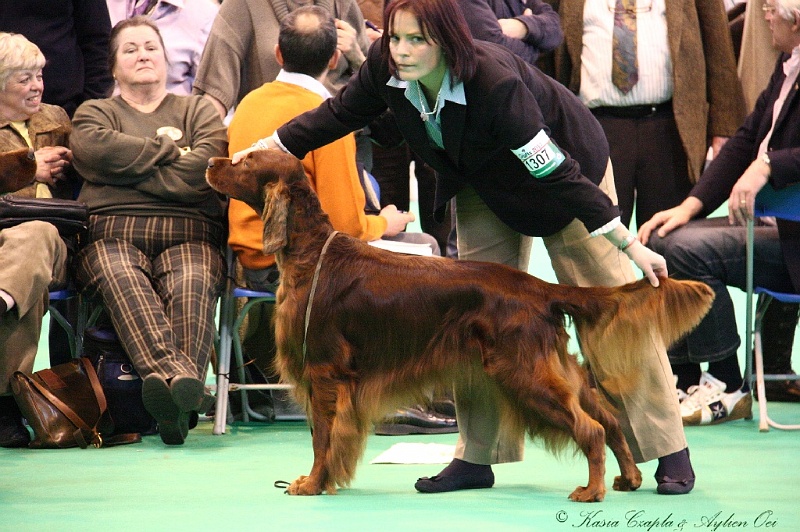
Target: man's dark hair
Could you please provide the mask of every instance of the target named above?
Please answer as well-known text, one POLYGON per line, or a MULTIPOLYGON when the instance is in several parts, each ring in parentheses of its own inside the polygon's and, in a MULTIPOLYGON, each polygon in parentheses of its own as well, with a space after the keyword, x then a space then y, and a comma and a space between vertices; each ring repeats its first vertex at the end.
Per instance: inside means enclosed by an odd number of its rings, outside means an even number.
POLYGON ((293 11, 281 22, 278 45, 284 61, 283 69, 288 72, 305 74, 317 78, 324 72, 337 47, 337 32, 333 18, 327 10, 317 6, 304 6, 293 11), (318 24, 308 24, 309 14, 317 18, 318 24))

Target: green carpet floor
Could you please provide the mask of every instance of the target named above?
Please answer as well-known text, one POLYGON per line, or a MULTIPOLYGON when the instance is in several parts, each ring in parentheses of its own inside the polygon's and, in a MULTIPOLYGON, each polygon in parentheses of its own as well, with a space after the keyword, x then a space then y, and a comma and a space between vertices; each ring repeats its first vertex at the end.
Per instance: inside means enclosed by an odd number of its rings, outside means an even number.
MULTIPOLYGON (((609 489, 618 467, 611 457, 607 465, 606 483, 609 491, 603 503, 585 504, 569 502, 567 495, 587 478, 587 465, 583 457, 556 458, 530 443, 523 463, 495 466, 496 483, 493 489, 434 495, 416 493, 412 485, 417 477, 435 474, 441 466, 368 464, 376 456, 397 442, 431 442, 455 444, 456 435, 387 437, 371 436, 353 485, 334 496, 290 497, 272 485, 277 480, 291 480, 309 471, 312 459, 310 435, 304 423, 292 422, 231 427, 226 435, 212 436, 210 422, 201 422, 182 447, 165 447, 157 436, 146 437, 141 444, 106 449, 32 450, 0 450, 0 531, 191 530, 364 530, 387 531, 488 530, 565 531, 572 530, 708 530, 755 529, 793 531, 800 530, 800 509, 798 505, 800 434, 777 431, 759 434, 756 421, 737 421, 713 427, 693 427, 686 430, 698 479, 695 490, 688 496, 662 496, 655 494, 654 462, 640 465, 645 482, 637 492, 621 493, 609 489)), ((800 405, 773 404, 770 411, 775 418, 800 420, 800 405)))

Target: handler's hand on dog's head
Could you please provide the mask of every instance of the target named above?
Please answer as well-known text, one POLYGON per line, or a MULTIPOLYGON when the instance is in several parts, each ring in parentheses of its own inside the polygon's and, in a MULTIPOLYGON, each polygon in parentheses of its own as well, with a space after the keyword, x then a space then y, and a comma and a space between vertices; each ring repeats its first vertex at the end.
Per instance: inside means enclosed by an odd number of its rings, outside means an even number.
POLYGON ((400 211, 393 205, 388 205, 380 211, 380 216, 384 217, 387 221, 387 227, 382 236, 394 236, 405 230, 407 224, 415 220, 413 213, 400 211))
POLYGON ((244 150, 234 153, 231 157, 231 164, 234 165, 238 164, 241 160, 245 158, 249 153, 257 150, 257 148, 251 147, 244 150))
MULTIPOLYGON (((254 146, 252 146, 244 150, 234 153, 231 159, 231 164, 236 165, 251 152, 260 149, 254 146)), ((259 143, 265 145, 269 149, 281 149, 277 144, 271 137, 268 137, 260 140, 259 143)))

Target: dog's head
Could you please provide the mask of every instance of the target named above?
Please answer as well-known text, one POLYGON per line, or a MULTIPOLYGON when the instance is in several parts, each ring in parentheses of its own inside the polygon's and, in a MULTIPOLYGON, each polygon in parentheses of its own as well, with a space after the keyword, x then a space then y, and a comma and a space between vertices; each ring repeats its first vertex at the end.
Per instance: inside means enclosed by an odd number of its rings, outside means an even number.
POLYGON ((33 182, 37 168, 35 157, 33 150, 26 148, 22 148, 15 150, 0 154, 0 194, 18 191, 33 182))
POLYGON ((264 253, 271 254, 285 246, 287 242, 287 223, 289 200, 286 184, 299 179, 307 180, 301 161, 294 156, 277 150, 258 150, 249 153, 237 165, 232 165, 230 159, 218 157, 210 159, 206 173, 206 180, 213 189, 232 198, 242 201, 261 214, 264 225, 264 253))
POLYGON ((248 153, 237 165, 232 165, 229 158, 216 157, 210 159, 206 173, 206 179, 210 186, 221 193, 248 204, 258 212, 262 211, 272 188, 276 186, 282 179, 286 181, 298 177, 306 178, 300 161, 292 155, 276 150, 258 150, 248 153))

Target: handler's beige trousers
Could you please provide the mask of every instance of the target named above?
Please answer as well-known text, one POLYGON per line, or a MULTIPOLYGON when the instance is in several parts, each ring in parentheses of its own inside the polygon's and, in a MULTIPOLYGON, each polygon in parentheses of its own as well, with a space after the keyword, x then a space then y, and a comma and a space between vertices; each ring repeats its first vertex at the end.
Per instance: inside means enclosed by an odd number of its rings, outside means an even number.
MULTIPOLYGON (((641 463, 682 450, 687 447, 679 408, 674 389, 674 381, 665 346, 654 338, 651 352, 643 356, 640 385, 621 392, 613 392, 603 382, 610 382, 610 376, 604 373, 604 361, 599 359, 588 360, 601 396, 613 406, 635 460, 641 463)), ((591 237, 583 224, 576 219, 555 235, 543 239, 558 281, 563 284, 575 286, 618 286, 635 280, 632 262, 603 236, 591 237)), ((455 457, 471 463, 486 464, 520 461, 523 456, 524 438, 517 434, 505 434, 501 423, 498 399, 493 388, 486 382, 472 382, 455 388, 459 437, 455 457)), ((502 263, 526 271, 529 263, 532 239, 514 231, 499 220, 470 187, 461 191, 456 198, 456 211, 459 259, 502 263)), ((610 162, 605 177, 599 186, 616 204, 617 200, 610 162)))

